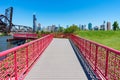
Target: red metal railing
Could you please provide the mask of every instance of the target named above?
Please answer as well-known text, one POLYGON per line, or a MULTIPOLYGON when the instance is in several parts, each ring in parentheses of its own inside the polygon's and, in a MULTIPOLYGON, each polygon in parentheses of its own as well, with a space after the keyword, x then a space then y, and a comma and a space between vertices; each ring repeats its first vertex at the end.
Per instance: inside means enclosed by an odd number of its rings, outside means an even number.
POLYGON ((83 38, 73 35, 71 35, 70 38, 75 44, 81 52, 84 57, 90 65, 96 74, 103 80, 120 80, 120 51, 115 50, 111 48, 105 46, 89 40, 87 40, 83 38))
POLYGON ((0 80, 23 80, 24 76, 27 71, 37 59, 42 53, 49 44, 52 41, 53 37, 52 35, 47 35, 41 38, 30 42, 20 46, 7 50, 3 52, 0 52, 0 80))

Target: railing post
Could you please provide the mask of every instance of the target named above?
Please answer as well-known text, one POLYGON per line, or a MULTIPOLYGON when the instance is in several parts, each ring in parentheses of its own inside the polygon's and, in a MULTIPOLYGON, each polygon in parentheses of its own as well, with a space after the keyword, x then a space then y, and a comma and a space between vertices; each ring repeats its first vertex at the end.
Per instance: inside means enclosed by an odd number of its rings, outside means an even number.
POLYGON ((85 53, 85 48, 86 42, 84 38, 83 43, 84 43, 83 52, 84 57, 86 58, 85 53))
POLYGON ((85 44, 84 48, 85 52, 84 55, 85 53, 85 57, 87 60, 87 55, 86 57, 87 53, 87 40, 85 40, 85 44))
POLYGON ((89 56, 89 60, 91 57, 91 41, 90 43, 90 47, 89 51, 90 49, 89 56))
POLYGON ((17 58, 16 51, 14 51, 14 64, 15 76, 15 80, 18 80, 17 73, 17 58))
POLYGON ((106 52, 106 63, 105 74, 106 79, 108 80, 107 74, 108 72, 108 55, 109 57, 108 53, 108 49, 106 52))
POLYGON ((42 43, 42 45, 41 48, 43 52, 43 39, 41 41, 42 43))
POLYGON ((39 57, 39 41, 37 41, 37 54, 39 57))
POLYGON ((28 70, 28 46, 26 46, 26 66, 28 70))
POLYGON ((82 44, 81 51, 83 55, 84 52, 84 40, 82 38, 81 43, 82 44))
POLYGON ((95 53, 96 51, 95 56, 95 70, 96 72, 97 64, 97 58, 98 50, 98 46, 96 44, 96 49, 95 53))
POLYGON ((115 55, 114 66, 114 80, 116 80, 116 73, 115 75, 116 72, 116 68, 115 70, 116 64, 116 59, 117 55, 115 53, 114 57, 115 55))
POLYGON ((45 39, 44 41, 45 37, 44 36, 43 41, 43 51, 45 48, 45 39))
POLYGON ((40 55, 40 41, 38 41, 38 52, 40 55))
POLYGON ((34 53, 34 55, 32 55, 32 56, 34 61, 36 55, 35 55, 34 51, 35 53, 35 50, 34 43, 31 45, 33 46, 33 50, 32 54, 34 53))
POLYGON ((42 51, 42 40, 40 40, 40 55, 42 51))

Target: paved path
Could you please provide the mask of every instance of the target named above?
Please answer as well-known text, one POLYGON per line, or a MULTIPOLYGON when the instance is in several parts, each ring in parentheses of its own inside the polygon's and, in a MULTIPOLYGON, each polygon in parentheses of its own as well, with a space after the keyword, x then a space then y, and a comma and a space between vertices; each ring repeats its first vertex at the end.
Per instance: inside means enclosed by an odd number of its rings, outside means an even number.
POLYGON ((87 80, 87 78, 78 60, 76 56, 68 39, 60 39, 54 38, 50 45, 47 48, 41 56, 40 58, 37 62, 33 67, 24 80, 87 80))

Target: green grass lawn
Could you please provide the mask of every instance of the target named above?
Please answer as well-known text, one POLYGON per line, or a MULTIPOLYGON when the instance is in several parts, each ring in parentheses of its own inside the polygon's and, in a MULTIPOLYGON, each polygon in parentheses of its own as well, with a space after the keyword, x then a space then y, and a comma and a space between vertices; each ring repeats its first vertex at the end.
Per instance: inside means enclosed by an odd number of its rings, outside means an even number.
POLYGON ((76 34, 87 39, 92 40, 99 43, 110 47, 115 49, 120 50, 120 31, 77 31, 76 34))

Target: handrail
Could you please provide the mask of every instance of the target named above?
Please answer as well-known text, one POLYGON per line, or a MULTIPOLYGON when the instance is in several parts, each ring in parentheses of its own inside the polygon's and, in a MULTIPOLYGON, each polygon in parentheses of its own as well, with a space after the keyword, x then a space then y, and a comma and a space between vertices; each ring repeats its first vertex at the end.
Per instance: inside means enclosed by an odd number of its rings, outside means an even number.
POLYGON ((47 35, 41 38, 30 42, 14 48, 1 52, 0 53, 0 80, 23 80, 23 78, 25 75, 25 74, 27 71, 32 65, 36 60, 42 53, 52 40, 53 39, 53 35, 49 34, 51 35, 47 35))
POLYGON ((86 39, 80 37, 75 35, 71 35, 70 38, 75 44, 81 52, 81 53, 84 57, 85 59, 89 64, 93 70, 96 74, 97 75, 102 79, 100 80, 120 80, 120 51, 116 50, 100 44, 86 39))

